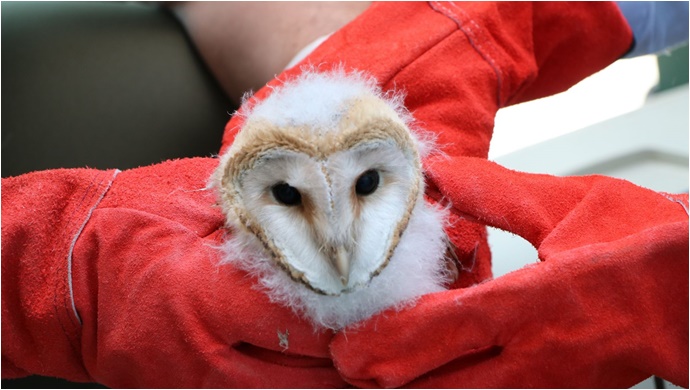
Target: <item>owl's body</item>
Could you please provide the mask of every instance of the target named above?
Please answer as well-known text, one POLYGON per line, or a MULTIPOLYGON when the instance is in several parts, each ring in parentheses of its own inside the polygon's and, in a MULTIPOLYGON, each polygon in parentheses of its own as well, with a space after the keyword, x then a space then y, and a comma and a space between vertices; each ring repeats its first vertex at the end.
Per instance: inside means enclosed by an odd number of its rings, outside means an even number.
POLYGON ((315 326, 338 329, 392 306, 401 305, 420 295, 441 290, 448 279, 443 257, 446 247, 444 228, 445 211, 425 202, 421 158, 428 150, 430 141, 410 130, 411 116, 403 109, 400 95, 384 96, 376 86, 375 81, 360 74, 336 70, 326 73, 306 72, 273 91, 269 97, 244 111, 245 121, 232 146, 222 158, 213 180, 221 195, 221 202, 233 234, 224 246, 225 260, 255 275, 272 300, 288 306, 310 319, 315 326))

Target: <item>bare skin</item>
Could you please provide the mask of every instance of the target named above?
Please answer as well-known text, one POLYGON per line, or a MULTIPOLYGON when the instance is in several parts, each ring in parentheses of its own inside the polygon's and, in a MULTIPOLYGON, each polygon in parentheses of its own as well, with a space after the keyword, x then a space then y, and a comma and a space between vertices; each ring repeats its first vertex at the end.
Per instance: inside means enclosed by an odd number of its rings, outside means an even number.
POLYGON ((229 97, 238 103, 245 91, 259 89, 284 69, 291 59, 303 48, 314 40, 337 30, 355 18, 369 6, 370 2, 172 2, 167 4, 182 22, 202 57, 229 97))

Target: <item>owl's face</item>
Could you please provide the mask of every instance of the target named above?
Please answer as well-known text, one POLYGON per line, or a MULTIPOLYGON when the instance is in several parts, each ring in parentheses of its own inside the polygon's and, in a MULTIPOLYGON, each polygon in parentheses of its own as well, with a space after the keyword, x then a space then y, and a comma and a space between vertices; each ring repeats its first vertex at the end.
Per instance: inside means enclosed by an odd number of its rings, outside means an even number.
MULTIPOLYGON (((337 296, 365 288, 389 264, 417 205, 423 203, 424 184, 419 149, 423 143, 407 126, 408 120, 399 96, 382 95, 374 80, 336 72, 329 74, 308 74, 275 90, 268 98, 243 113, 245 120, 230 149, 223 155, 212 181, 221 194, 221 204, 236 238, 263 254, 262 259, 268 258, 294 281, 321 295, 337 296)), ((242 268, 254 268, 245 261, 241 261, 242 268)))
POLYGON ((314 68, 303 69, 300 75, 275 87, 267 98, 255 104, 245 104, 236 118, 240 128, 231 147, 222 157, 211 179, 220 196, 220 202, 232 232, 221 245, 221 262, 233 265, 256 278, 256 286, 266 292, 272 302, 283 304, 309 319, 316 328, 340 329, 391 306, 399 307, 421 295, 441 291, 452 278, 444 260, 447 244, 445 231, 448 210, 428 203, 423 199, 424 185, 420 159, 435 151, 433 137, 418 127, 403 105, 402 93, 383 92, 374 78, 358 71, 347 72, 339 67, 322 73, 314 68))
POLYGON ((365 285, 387 265, 409 220, 413 207, 420 198, 423 183, 419 157, 408 129, 392 109, 374 96, 360 96, 346 102, 338 121, 330 123, 330 128, 301 125, 278 126, 263 119, 248 120, 222 164, 221 190, 225 208, 232 225, 240 227, 238 234, 251 234, 260 241, 266 251, 293 279, 322 294, 337 295, 365 285))

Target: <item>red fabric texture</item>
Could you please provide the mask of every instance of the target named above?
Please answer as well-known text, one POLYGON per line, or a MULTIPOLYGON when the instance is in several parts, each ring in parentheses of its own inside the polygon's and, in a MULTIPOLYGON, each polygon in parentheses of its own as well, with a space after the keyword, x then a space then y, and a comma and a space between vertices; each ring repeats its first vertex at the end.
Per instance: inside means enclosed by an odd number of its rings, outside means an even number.
POLYGON ((206 181, 217 164, 216 159, 185 159, 122 172, 87 170, 59 170, 34 173, 2 180, 2 310, 3 379, 33 373, 60 377, 75 381, 94 381, 113 387, 338 387, 344 385, 327 352, 332 333, 315 333, 311 325, 294 315, 289 309, 270 303, 266 295, 252 287, 254 282, 243 273, 218 263, 220 257, 217 248, 223 237, 223 218, 211 190, 205 190, 206 181), (71 245, 78 236, 71 257, 71 273, 68 267, 71 245), (68 288, 71 275, 73 295, 68 288), (73 296, 78 317, 72 308, 73 296), (287 345, 279 336, 286 335, 287 345))
MULTIPOLYGON (((338 66, 366 71, 378 80, 383 90, 400 89, 407 93, 405 104, 422 126, 436 135, 438 144, 450 158, 457 156, 487 157, 495 113, 499 107, 564 91, 581 79, 603 68, 624 54, 633 42, 631 32, 615 4, 604 2, 569 3, 555 2, 404 2, 386 2, 374 4, 358 18, 334 34, 299 64, 284 72, 253 96, 247 103, 252 104, 266 98, 275 87, 301 73, 303 65, 309 64, 325 70, 338 66)), ((490 253, 486 240, 486 231, 483 226, 452 216, 448 233, 456 248, 461 272, 454 287, 466 287, 491 277, 490 253)), ((226 126, 222 150, 226 150, 243 124, 242 115, 235 115, 226 126)), ((430 181, 427 194, 438 201, 441 196, 430 181)))
POLYGON ((72 243, 90 211, 98 202, 107 189, 115 175, 114 171, 98 171, 74 169, 35 173, 13 178, 2 179, 2 377, 17 377, 35 373, 78 381, 88 381, 88 375, 82 366, 79 348, 80 325, 72 310, 68 279, 68 260, 72 243))
POLYGON ((688 382, 688 196, 657 193, 622 180, 599 176, 561 177, 514 172, 482 159, 460 158, 434 161, 432 174, 441 191, 449 195, 457 214, 521 235, 536 247, 542 262, 473 287, 424 296, 413 308, 394 314, 384 313, 351 330, 336 336, 330 347, 337 366, 350 383, 368 387, 490 387, 578 388, 629 387, 654 374, 687 388, 688 382))
MULTIPOLYGON (((30 373, 56 376, 77 381, 96 381, 112 387, 337 387, 347 385, 333 366, 329 349, 332 333, 314 333, 310 325, 253 288, 255 280, 230 266, 217 266, 223 219, 212 194, 204 188, 217 159, 187 159, 128 171, 60 170, 35 173, 2 180, 2 377, 16 377, 30 373)), ((377 3, 323 44, 305 60, 325 70, 335 66, 364 70, 376 77, 384 89, 398 88, 407 91, 406 104, 424 128, 435 132, 450 164, 465 161, 460 155, 486 159, 495 112, 500 106, 561 91, 621 56, 631 44, 630 31, 613 3, 410 3, 377 3)), ((464 386, 482 378, 489 384, 501 376, 495 366, 470 381, 443 360, 462 353, 463 341, 482 347, 496 344, 481 338, 493 330, 508 337, 522 324, 530 332, 537 327, 564 337, 556 322, 557 308, 546 298, 561 290, 536 287, 523 307, 502 309, 496 297, 482 294, 496 282, 422 298, 418 309, 401 313, 399 319, 414 318, 406 334, 391 316, 391 328, 401 336, 418 334, 423 345, 402 343, 387 347, 410 358, 401 363, 384 359, 369 372, 357 365, 382 352, 387 339, 379 334, 366 337, 371 321, 361 333, 343 332, 331 349, 339 367, 351 383, 398 385, 424 375, 429 385, 464 386), (498 326, 467 330, 452 309, 456 293, 474 297, 474 312, 502 320, 498 326), (540 305, 549 308, 545 319, 530 317, 540 305), (434 343, 444 333, 425 333, 445 330, 457 336, 434 343), (424 373, 437 366, 447 370, 440 376, 424 373), (401 371, 375 371, 381 365, 401 371)), ((489 222, 479 211, 456 204, 469 183, 455 174, 462 166, 431 165, 427 195, 434 200, 449 199, 456 205, 450 236, 458 248, 462 271, 456 287, 471 285, 491 277, 489 255, 484 226, 461 217, 466 213, 489 222)), ((531 363, 542 365, 541 371, 573 373, 557 364, 554 350, 531 363)), ((546 262, 539 270, 546 274, 552 264, 566 264, 585 273, 590 266, 574 259, 546 262)), ((222 148, 228 148, 243 119, 237 115, 228 124, 222 148)), ((536 341, 523 344, 499 344, 523 357, 536 341)), ((547 193, 569 197, 580 187, 568 184, 547 193)), ((648 261, 638 263, 637 272, 663 277, 660 269, 647 270, 648 261)), ((603 289, 607 279, 593 275, 581 281, 603 289)), ((512 227, 540 233, 525 219, 515 219, 512 227)), ((587 314, 571 308, 560 313, 574 321, 587 314)), ((491 187, 497 200, 486 207, 499 207, 505 188, 491 187)), ((619 312, 592 311, 616 324, 619 312)), ((299 66, 279 76, 270 87, 300 72, 299 66)), ((501 292, 500 298, 530 286, 518 284, 501 292)), ((632 293, 645 297, 653 293, 645 283, 632 293)), ((554 278, 526 275, 529 281, 553 282, 554 278)), ((564 232, 563 238, 579 249, 578 238, 564 232)), ((252 99, 264 99, 271 91, 264 87, 252 99)), ((580 353, 595 351, 596 345, 583 343, 580 353)), ((523 371, 523 383, 540 374, 523 371)), ((655 248, 647 246, 635 252, 642 256, 655 248)), ((660 311, 671 306, 659 297, 660 311)), ((583 296, 590 299, 604 289, 583 296)))

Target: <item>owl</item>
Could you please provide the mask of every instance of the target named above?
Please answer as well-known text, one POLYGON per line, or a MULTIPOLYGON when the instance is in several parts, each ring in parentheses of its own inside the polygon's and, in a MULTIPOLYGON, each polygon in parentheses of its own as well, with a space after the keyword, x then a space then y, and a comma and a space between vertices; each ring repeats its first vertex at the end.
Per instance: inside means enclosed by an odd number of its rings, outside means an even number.
POLYGON ((340 329, 390 307, 400 308, 412 303, 421 295, 443 290, 450 278, 445 257, 448 242, 444 231, 448 211, 425 201, 422 159, 435 150, 432 136, 414 125, 413 116, 403 107, 403 93, 383 92, 374 78, 359 71, 346 71, 340 68, 324 72, 309 69, 278 87, 263 101, 242 108, 243 124, 230 148, 221 156, 219 165, 210 181, 217 191, 230 233, 222 246, 223 260, 255 276, 258 285, 273 301, 291 308, 297 314, 310 320, 315 328, 340 329))

